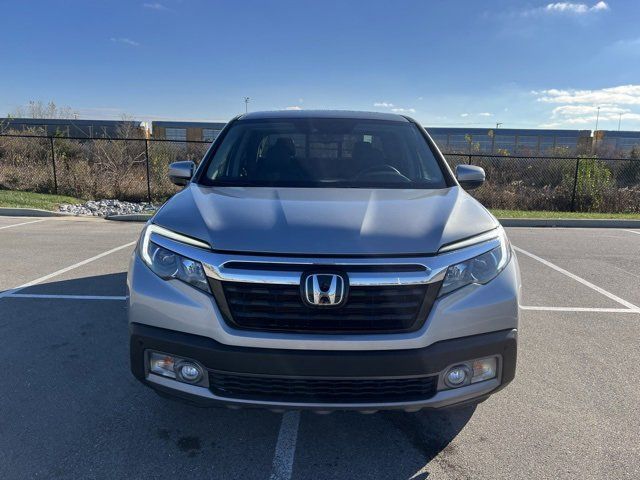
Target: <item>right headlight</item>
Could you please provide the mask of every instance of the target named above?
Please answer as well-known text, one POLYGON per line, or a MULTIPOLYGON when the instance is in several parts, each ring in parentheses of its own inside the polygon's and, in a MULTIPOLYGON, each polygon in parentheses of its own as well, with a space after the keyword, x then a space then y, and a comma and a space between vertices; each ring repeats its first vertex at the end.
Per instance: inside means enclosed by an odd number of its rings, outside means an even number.
POLYGON ((449 266, 447 270, 440 290, 438 296, 444 295, 470 284, 484 284, 490 281, 498 275, 505 267, 508 263, 511 257, 511 249, 507 238, 503 231, 499 235, 500 244, 499 246, 483 254, 453 265, 449 266))
POLYGON ((189 238, 150 223, 146 228, 142 235, 141 240, 138 247, 140 256, 146 265, 157 275, 164 280, 177 279, 182 281, 208 293, 211 293, 207 279, 202 264, 198 261, 188 258, 173 251, 165 248, 151 241, 150 237, 153 232, 184 243, 188 243, 202 248, 208 246, 203 242, 189 238))

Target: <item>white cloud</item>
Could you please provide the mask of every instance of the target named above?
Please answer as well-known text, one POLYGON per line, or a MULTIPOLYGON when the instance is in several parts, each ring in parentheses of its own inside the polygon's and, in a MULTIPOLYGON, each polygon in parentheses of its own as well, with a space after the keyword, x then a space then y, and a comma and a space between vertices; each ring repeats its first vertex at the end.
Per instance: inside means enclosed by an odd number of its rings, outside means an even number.
POLYGON ((640 104, 640 85, 623 85, 619 86, 593 90, 559 89, 551 89, 532 92, 539 102, 551 104, 560 104, 551 110, 549 123, 544 123, 540 126, 548 128, 563 126, 594 126, 597 120, 601 127, 603 121, 617 122, 618 120, 636 122, 640 122, 640 114, 631 109, 640 104))
POLYGON ((592 104, 596 105, 601 104, 640 105, 640 85, 632 85, 632 84, 593 90, 580 90, 570 89, 566 90, 554 89, 536 91, 532 91, 532 94, 538 97, 538 102, 553 103, 576 104, 592 104))
POLYGON ((565 13, 584 14, 594 12, 609 10, 609 7, 607 3, 603 1, 599 1, 594 5, 590 7, 583 3, 560 2, 547 4, 544 10, 551 13, 565 13))
POLYGON ((598 2, 590 6, 584 3, 562 2, 549 3, 545 6, 524 10, 521 14, 526 17, 537 15, 552 15, 561 14, 578 15, 578 16, 590 14, 607 11, 610 9, 609 5, 604 1, 598 1, 598 2))
POLYGON ((463 117, 467 117, 471 114, 464 112, 466 113, 463 113, 459 116, 463 117))
POLYGON ((144 3, 143 6, 144 8, 161 11, 167 11, 170 9, 169 8, 162 4, 158 3, 144 3))
POLYGON ((417 111, 413 108, 392 108, 391 110, 396 113, 414 113, 417 111))
POLYGON ((111 42, 123 44, 136 47, 140 46, 140 43, 139 43, 128 38, 115 38, 114 37, 110 38, 111 42))
POLYGON ((285 107, 285 110, 302 110, 302 107, 298 106, 289 106, 285 107))
POLYGON ((372 105, 375 107, 379 107, 390 108, 394 107, 394 104, 389 102, 376 102, 372 105))
POLYGON ((493 116, 493 114, 488 112, 484 112, 477 114, 480 116, 488 117, 493 116))

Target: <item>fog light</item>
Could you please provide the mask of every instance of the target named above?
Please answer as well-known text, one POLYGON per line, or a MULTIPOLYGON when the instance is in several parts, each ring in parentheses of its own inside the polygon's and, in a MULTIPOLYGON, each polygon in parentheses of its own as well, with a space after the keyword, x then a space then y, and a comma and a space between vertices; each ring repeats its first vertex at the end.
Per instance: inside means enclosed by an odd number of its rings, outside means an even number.
POLYGON ((487 358, 473 361, 472 363, 473 375, 470 383, 476 383, 482 381, 491 379, 497 376, 497 364, 496 357, 487 358))
POLYGON ((202 370, 197 364, 190 362, 186 361, 179 364, 176 369, 181 380, 190 383, 196 383, 200 381, 203 375, 202 370))
POLYGON ((176 359, 172 356, 164 354, 152 352, 149 358, 149 367, 151 372, 159 375, 171 378, 176 378, 176 376, 174 368, 176 359))
POLYGON ((469 368, 465 365, 458 365, 450 368, 445 374, 444 381, 447 386, 451 388, 455 388, 468 384, 471 376, 471 372, 469 368))

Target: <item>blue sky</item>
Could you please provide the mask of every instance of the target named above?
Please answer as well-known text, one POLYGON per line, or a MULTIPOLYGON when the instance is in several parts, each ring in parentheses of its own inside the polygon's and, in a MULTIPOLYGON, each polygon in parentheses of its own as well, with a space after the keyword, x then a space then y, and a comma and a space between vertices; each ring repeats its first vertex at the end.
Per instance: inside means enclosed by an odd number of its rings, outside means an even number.
POLYGON ((227 120, 244 109, 243 96, 250 96, 250 110, 330 108, 406 112, 428 126, 488 126, 501 122, 504 127, 595 128, 596 107, 600 106, 600 128, 616 129, 622 113, 622 129, 640 129, 640 2, 634 0, 569 2, 485 0, 454 1, 401 0, 389 1, 253 1, 154 0, 142 1, 23 1, 2 1, 0 67, 0 116, 34 100, 49 101, 75 109, 81 118, 119 118, 124 113, 139 119, 227 120))

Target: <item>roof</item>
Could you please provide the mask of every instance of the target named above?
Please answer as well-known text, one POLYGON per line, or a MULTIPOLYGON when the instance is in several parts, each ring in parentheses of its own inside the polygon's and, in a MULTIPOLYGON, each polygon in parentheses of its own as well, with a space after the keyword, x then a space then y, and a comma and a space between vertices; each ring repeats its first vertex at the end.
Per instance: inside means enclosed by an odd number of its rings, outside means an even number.
POLYGON ((621 131, 601 130, 597 130, 598 134, 613 138, 640 138, 640 131, 621 131))
POLYGON ((350 111, 334 110, 284 110, 282 111, 275 111, 253 112, 245 114, 240 116, 239 120, 281 119, 319 118, 355 119, 380 120, 404 122, 408 121, 405 117, 395 114, 375 112, 350 111))
POLYGON ((530 135, 552 136, 579 137, 588 137, 592 134, 590 130, 533 129, 524 129, 494 128, 490 127, 484 128, 472 127, 474 128, 452 127, 431 127, 425 126, 425 129, 431 134, 458 134, 487 135, 489 131, 493 131, 496 136, 511 135, 519 135, 523 136, 530 135))
POLYGON ((39 126, 44 125, 77 125, 81 126, 88 125, 102 125, 117 126, 125 124, 131 124, 129 125, 139 126, 141 122, 134 120, 103 120, 81 119, 59 119, 37 118, 30 118, 8 117, 6 118, 0 118, 0 122, 4 122, 8 124, 14 124, 35 125, 39 126))
POLYGON ((152 128, 156 126, 160 127, 169 128, 173 127, 192 128, 223 128, 226 124, 226 122, 204 122, 182 121, 152 121, 152 128))

